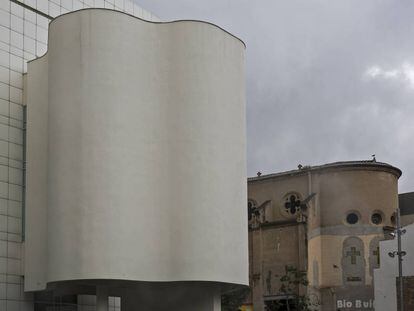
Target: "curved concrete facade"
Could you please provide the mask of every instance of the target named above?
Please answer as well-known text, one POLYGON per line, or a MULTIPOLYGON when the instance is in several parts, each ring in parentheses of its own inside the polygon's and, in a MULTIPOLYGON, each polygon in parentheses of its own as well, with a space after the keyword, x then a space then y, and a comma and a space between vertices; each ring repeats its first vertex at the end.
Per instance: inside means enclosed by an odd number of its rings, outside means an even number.
POLYGON ((216 26, 204 22, 184 21, 163 24, 143 21, 123 13, 107 10, 89 9, 60 16, 51 23, 49 34, 49 49, 45 56, 29 64, 27 81, 28 132, 27 169, 26 248, 25 281, 25 290, 43 290, 48 283, 69 280, 104 279, 142 281, 210 281, 248 285, 247 215, 244 208, 246 197, 244 62, 244 46, 242 42, 216 26), (42 271, 36 262, 47 262, 42 271))

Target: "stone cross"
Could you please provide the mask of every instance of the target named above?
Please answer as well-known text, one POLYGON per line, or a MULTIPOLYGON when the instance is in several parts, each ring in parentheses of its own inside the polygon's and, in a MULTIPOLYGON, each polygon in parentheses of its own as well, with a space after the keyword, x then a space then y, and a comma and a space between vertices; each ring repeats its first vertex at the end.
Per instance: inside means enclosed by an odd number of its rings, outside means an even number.
POLYGON ((356 256, 361 256, 360 251, 356 251, 356 247, 351 247, 351 251, 349 251, 345 254, 348 256, 351 256, 351 264, 356 264, 356 256))

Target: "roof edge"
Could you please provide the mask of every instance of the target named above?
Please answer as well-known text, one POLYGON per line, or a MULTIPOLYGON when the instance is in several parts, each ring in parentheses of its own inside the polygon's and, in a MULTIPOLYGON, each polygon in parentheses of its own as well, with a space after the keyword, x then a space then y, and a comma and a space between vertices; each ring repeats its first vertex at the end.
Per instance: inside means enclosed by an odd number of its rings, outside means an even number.
MULTIPOLYGON (((52 19, 49 23, 48 28, 48 33, 50 30, 50 28, 53 22, 59 19, 63 16, 69 15, 83 11, 92 10, 110 11, 128 16, 136 19, 140 21, 152 24, 162 25, 179 23, 188 22, 199 23, 209 25, 214 27, 222 31, 234 39, 235 39, 241 43, 245 49, 247 48, 246 43, 241 39, 235 35, 221 27, 211 22, 199 20, 191 19, 182 19, 170 21, 150 21, 136 16, 129 13, 113 9, 105 8, 85 8, 76 10, 64 13, 57 16, 52 19)), ((35 61, 47 55, 49 50, 49 37, 48 39, 47 48, 46 52, 42 55, 35 58, 27 61, 29 63, 35 61)))
POLYGON ((298 169, 263 175, 255 177, 249 177, 247 182, 261 181, 276 178, 290 176, 302 175, 310 172, 314 172, 335 169, 368 169, 385 171, 389 172, 393 174, 398 178, 402 176, 402 171, 398 168, 391 165, 387 163, 370 160, 368 161, 346 161, 334 162, 321 165, 313 166, 304 166, 298 169))

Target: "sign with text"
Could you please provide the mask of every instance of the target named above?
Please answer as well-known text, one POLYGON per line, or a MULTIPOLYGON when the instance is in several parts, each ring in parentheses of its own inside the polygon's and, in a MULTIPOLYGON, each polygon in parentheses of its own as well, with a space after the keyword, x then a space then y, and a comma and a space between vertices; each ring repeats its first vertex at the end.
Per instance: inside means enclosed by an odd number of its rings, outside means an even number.
POLYGON ((349 286, 337 287, 334 289, 335 295, 335 310, 346 311, 357 311, 361 310, 368 311, 374 311, 374 294, 372 286, 363 285, 361 286, 349 286))
POLYGON ((353 301, 351 300, 342 299, 344 300, 337 300, 336 305, 336 307, 340 310, 349 310, 347 309, 353 310, 357 309, 368 310, 373 310, 374 306, 374 301, 371 299, 367 301, 357 299, 353 301))

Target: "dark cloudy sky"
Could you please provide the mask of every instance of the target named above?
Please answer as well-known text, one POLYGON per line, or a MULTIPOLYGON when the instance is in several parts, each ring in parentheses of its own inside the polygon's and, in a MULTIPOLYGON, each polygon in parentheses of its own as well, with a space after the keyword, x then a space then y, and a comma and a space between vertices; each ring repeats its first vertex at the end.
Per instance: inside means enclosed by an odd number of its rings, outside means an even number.
POLYGON ((139 4, 164 20, 185 19, 200 19, 210 21, 219 25, 244 40, 247 45, 246 61, 248 169, 249 177, 258 172, 269 173, 298 168, 297 164, 314 165, 345 160, 366 160, 376 153, 378 161, 390 163, 402 169, 403 175, 400 181, 400 192, 414 191, 414 1, 409 0, 207 0, 135 0, 139 4))

